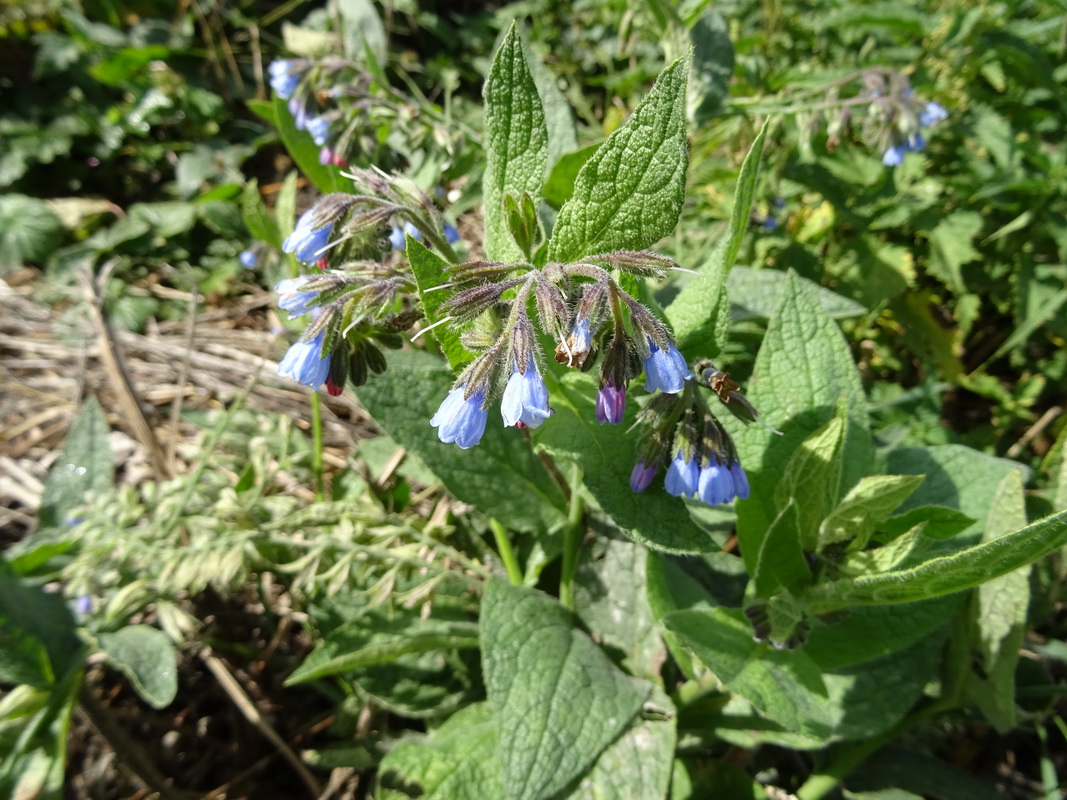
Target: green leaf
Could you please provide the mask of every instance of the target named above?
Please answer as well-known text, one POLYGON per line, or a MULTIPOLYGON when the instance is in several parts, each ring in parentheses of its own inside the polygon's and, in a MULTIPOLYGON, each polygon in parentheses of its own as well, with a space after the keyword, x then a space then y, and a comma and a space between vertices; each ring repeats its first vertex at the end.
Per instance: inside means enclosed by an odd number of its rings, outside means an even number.
POLYGON ((75 509, 84 504, 88 493, 101 493, 111 489, 114 481, 114 460, 108 438, 110 429, 96 397, 89 397, 72 425, 62 454, 50 471, 43 488, 39 513, 40 529, 37 535, 47 529, 67 529, 72 523, 71 515, 75 509))
POLYGON ((718 114, 727 96, 734 69, 734 50, 724 19, 718 12, 709 10, 700 17, 689 32, 693 48, 693 70, 691 78, 690 101, 694 121, 699 125, 718 114))
POLYGON ((320 192, 326 193, 344 191, 350 187, 350 183, 341 178, 339 168, 333 165, 324 165, 319 162, 320 147, 316 145, 308 132, 297 129, 292 115, 288 109, 287 101, 275 96, 273 101, 274 119, 284 146, 299 168, 320 192))
POLYGON ((751 498, 738 503, 738 534, 747 569, 753 573, 764 533, 777 514, 773 493, 782 471, 801 442, 836 416, 841 403, 846 408, 848 424, 842 451, 841 490, 848 490, 869 469, 870 441, 864 392, 849 348, 837 326, 821 308, 810 291, 791 273, 780 305, 770 323, 745 394, 771 426, 783 432, 780 437, 761 425, 750 425, 735 433, 734 440, 750 480, 751 498))
POLYGON ((458 499, 473 505, 486 514, 506 521, 509 527, 521 530, 548 529, 564 520, 567 507, 564 497, 531 448, 525 444, 521 430, 503 428, 493 408, 480 445, 467 450, 440 442, 430 420, 450 389, 454 377, 440 359, 413 350, 390 353, 389 368, 355 391, 362 405, 392 438, 418 455, 458 499))
POLYGON ((594 762, 629 725, 650 693, 650 684, 620 672, 590 638, 575 628, 572 616, 555 601, 537 591, 508 585, 496 578, 486 584, 481 611, 483 666, 488 696, 498 720, 499 751, 504 767, 504 783, 509 797, 518 800, 535 800, 551 796, 585 773, 594 762))
POLYGON ((31 262, 42 263, 57 249, 61 242, 63 234, 62 220, 41 200, 19 194, 7 194, 0 197, 0 268, 17 268, 31 262))
POLYGON ((917 507, 882 521, 878 527, 893 539, 911 530, 917 525, 923 523, 922 535, 934 539, 948 539, 971 527, 977 521, 956 509, 938 505, 930 505, 917 507))
POLYGON ((662 622, 701 659, 730 690, 741 695, 763 714, 784 726, 786 730, 825 739, 831 736, 833 724, 828 692, 820 670, 803 651, 774 650, 769 644, 753 642, 751 625, 739 609, 714 608, 677 611, 667 615, 662 622))
POLYGON ((567 800, 661 800, 666 794, 671 777, 672 758, 677 737, 674 706, 664 692, 656 686, 647 705, 656 709, 657 714, 640 720, 611 744, 602 754, 588 774, 582 778, 574 791, 566 795, 567 800))
POLYGON ((581 169, 597 150, 600 145, 594 144, 575 151, 564 154, 554 163, 543 188, 543 199, 554 208, 559 209, 573 196, 576 178, 581 169))
POLYGON ((461 648, 476 648, 478 644, 477 626, 473 623, 404 617, 390 619, 374 616, 365 616, 326 634, 307 658, 284 682, 287 686, 346 672, 372 665, 390 663, 403 655, 461 648))
POLYGON ((486 703, 476 703, 458 712, 431 735, 403 740, 387 753, 378 768, 378 797, 382 800, 467 800, 471 798, 504 798, 505 794, 501 761, 497 753, 498 745, 497 725, 491 706, 486 703))
POLYGON ((839 408, 838 413, 829 422, 806 438, 793 453, 774 492, 774 502, 778 508, 783 508, 792 500, 797 508, 796 522, 801 550, 815 551, 818 543, 818 526, 838 501, 842 468, 841 455, 848 423, 845 408, 839 408))
POLYGON ((682 553, 706 552, 719 549, 708 533, 694 524, 682 501, 665 493, 659 480, 643 493, 634 493, 628 483, 635 462, 633 437, 626 432, 634 424, 635 406, 629 402, 624 420, 619 425, 601 425, 596 422, 595 407, 596 383, 592 375, 572 372, 565 375, 552 390, 552 404, 557 413, 533 433, 536 444, 546 449, 554 458, 578 462, 583 470, 586 486, 601 507, 626 534, 637 542, 659 550, 682 553))
POLYGON ((365 62, 368 51, 378 65, 384 64, 387 56, 387 40, 384 26, 377 10, 371 0, 336 0, 336 6, 340 14, 342 22, 344 53, 349 59, 358 63, 365 62))
MULTIPOLYGON (((730 272, 725 286, 730 300, 730 317, 734 322, 757 318, 770 318, 780 303, 789 278, 789 273, 770 269, 756 269, 736 265, 730 272)), ((814 295, 823 311, 834 320, 864 315, 867 309, 858 303, 800 276, 795 276, 795 280, 802 284, 814 295)))
POLYGON ((556 165, 565 154, 575 151, 578 147, 578 137, 573 114, 567 99, 559 88, 556 77, 531 50, 525 39, 525 60, 538 91, 544 112, 547 131, 547 166, 556 165))
MULTIPOLYGON (((436 324, 441 318, 437 311, 448 298, 447 292, 431 290, 448 282, 450 277, 447 271, 448 262, 409 235, 406 235, 406 248, 405 252, 417 284, 420 301, 428 324, 436 324)), ((445 324, 434 327, 431 332, 440 345, 452 368, 456 371, 462 365, 472 360, 474 356, 460 341, 459 333, 445 324)))
POLYGON ((688 157, 685 117, 685 105, 688 59, 679 59, 665 69, 648 95, 625 124, 619 127, 586 163, 577 176, 574 194, 560 211, 549 246, 548 258, 553 261, 568 262, 590 254, 621 249, 640 250, 651 246, 674 230, 683 204, 688 157))
POLYGON ((359 695, 368 696, 377 705, 397 715, 419 719, 441 719, 473 701, 484 697, 476 653, 468 649, 454 653, 430 652, 404 655, 387 664, 367 666, 345 677, 355 685, 359 695))
POLYGON ((973 247, 973 242, 983 228, 982 218, 978 213, 970 211, 955 211, 940 222, 930 234, 931 250, 930 272, 959 294, 968 290, 962 274, 962 265, 981 258, 980 253, 973 247))
POLYGON ((242 192, 240 206, 241 216, 252 237, 265 243, 276 249, 281 250, 283 238, 280 234, 277 222, 267 209, 260 194, 257 181, 253 179, 246 183, 242 192))
POLYGON ((667 317, 673 328, 679 348, 691 358, 697 355, 715 356, 725 343, 726 328, 729 321, 729 303, 725 287, 727 279, 733 267, 744 236, 749 227, 752 202, 769 121, 763 125, 743 163, 735 190, 730 226, 726 234, 716 244, 707 260, 698 270, 699 274, 684 287, 666 310, 667 317))
POLYGON ((791 498, 768 529, 764 537, 753 577, 756 597, 768 598, 781 586, 794 593, 811 582, 811 573, 800 544, 801 539, 798 524, 797 503, 791 498))
POLYGON ((98 636, 98 644, 110 664, 124 673, 130 681, 133 687, 144 700, 157 709, 163 708, 172 702, 177 692, 177 654, 172 640, 162 631, 146 625, 131 625, 112 633, 103 633, 98 636))
POLYGON ((485 217, 485 255, 491 260, 518 261, 528 258, 510 237, 505 220, 504 197, 509 193, 519 197, 525 191, 538 202, 548 163, 548 135, 542 103, 526 60, 526 49, 517 25, 513 23, 496 54, 484 88, 486 144, 486 166, 483 182, 485 217))
MULTIPOLYGON (((969 695, 999 732, 1005 733, 1016 725, 1015 673, 1025 633, 1030 599, 1030 563, 987 582, 978 587, 972 608, 972 617, 976 630, 977 663, 973 663, 969 695)), ((991 542, 1026 524, 1025 500, 1020 472, 1012 471, 1003 480, 993 501, 983 536, 983 542, 991 542)))
POLYGON ((923 476, 899 476, 879 475, 864 477, 852 488, 837 507, 823 520, 818 533, 818 547, 820 551, 829 545, 837 542, 853 540, 849 549, 862 550, 881 521, 906 500, 923 481, 923 476))
POLYGON ((622 655, 621 665, 631 673, 651 680, 657 678, 661 664, 663 644, 645 591, 648 550, 632 542, 600 535, 583 554, 575 582, 575 611, 589 630, 603 646, 622 655))
POLYGON ((825 613, 854 605, 870 605, 902 603, 949 594, 972 588, 1045 557, 1067 543, 1067 512, 1061 512, 1016 531, 945 556, 928 560, 912 568, 824 583, 811 588, 806 598, 809 610, 816 614, 825 613))

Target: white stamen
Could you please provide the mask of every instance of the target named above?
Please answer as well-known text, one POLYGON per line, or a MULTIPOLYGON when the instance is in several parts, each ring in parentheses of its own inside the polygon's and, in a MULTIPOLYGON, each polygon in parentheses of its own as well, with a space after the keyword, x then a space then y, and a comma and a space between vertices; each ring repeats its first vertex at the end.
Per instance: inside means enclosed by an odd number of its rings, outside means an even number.
POLYGON ((438 326, 454 319, 454 317, 450 315, 443 318, 437 322, 419 330, 416 334, 411 337, 411 341, 414 341, 419 338, 422 334, 427 332, 438 326))

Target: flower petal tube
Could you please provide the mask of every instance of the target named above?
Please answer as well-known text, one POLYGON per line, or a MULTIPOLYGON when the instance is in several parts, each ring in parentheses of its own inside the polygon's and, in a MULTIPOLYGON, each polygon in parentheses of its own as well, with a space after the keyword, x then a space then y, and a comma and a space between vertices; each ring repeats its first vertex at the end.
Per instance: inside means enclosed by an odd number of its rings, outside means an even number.
POLYGON ((623 420, 626 404, 626 386, 618 387, 608 384, 598 390, 596 398, 596 418, 600 424, 608 423, 617 424, 623 420))
POLYGON ((696 460, 687 460, 680 450, 669 466, 665 478, 665 489, 669 494, 680 497, 691 496, 697 494, 700 469, 696 460))
POLYGON ((294 253, 298 260, 305 263, 311 263, 319 259, 321 252, 327 245, 334 226, 333 221, 319 227, 313 227, 314 219, 314 207, 305 212, 298 221, 293 231, 284 241, 282 247, 283 252, 294 253))
POLYGON ((650 485, 658 470, 658 466, 654 463, 650 465, 646 465, 645 460, 642 459, 637 462, 632 471, 630 479, 630 486, 633 491, 638 492, 644 492, 650 485))
POLYGON ((316 391, 326 379, 329 372, 330 356, 323 357, 322 352, 325 330, 307 341, 299 341, 293 344, 278 367, 278 374, 284 377, 289 377, 301 384, 309 387, 316 391))
POLYGON ((465 450, 478 444, 484 433, 488 412, 484 407, 485 395, 482 391, 476 392, 468 398, 464 398, 465 384, 452 389, 430 421, 431 425, 438 428, 439 439, 445 443, 454 443, 465 450))
POLYGON ((749 497, 750 489, 746 473, 739 462, 735 461, 730 467, 729 470, 733 483, 734 489, 734 493, 738 499, 746 499, 749 497))
POLYGON ((313 303, 318 296, 318 292, 310 292, 301 290, 302 286, 310 280, 312 276, 302 276, 295 278, 285 279, 276 284, 275 291, 279 295, 278 304, 279 308, 290 312, 289 318, 293 319, 308 313, 313 307, 313 303))
POLYGON ((673 344, 668 343, 666 349, 661 349, 649 338, 650 355, 644 359, 644 367, 646 375, 645 389, 650 392, 657 390, 670 394, 675 394, 682 391, 685 381, 692 376, 684 357, 673 344))
POLYGON ((505 426, 517 426, 521 423, 528 428, 536 428, 549 416, 553 413, 548 404, 548 389, 530 356, 525 372, 520 372, 517 366, 506 384, 501 403, 501 412, 505 426))
POLYGON ((736 495, 733 477, 730 470, 713 460, 701 470, 699 475, 697 495, 702 502, 712 506, 730 502, 736 495))

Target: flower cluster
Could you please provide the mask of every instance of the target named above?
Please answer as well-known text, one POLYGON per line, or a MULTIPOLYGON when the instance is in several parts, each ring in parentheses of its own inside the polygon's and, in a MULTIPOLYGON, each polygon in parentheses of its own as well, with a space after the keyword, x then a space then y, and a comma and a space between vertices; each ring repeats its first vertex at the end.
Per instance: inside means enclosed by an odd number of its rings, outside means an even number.
POLYGON ((694 365, 695 379, 687 382, 682 393, 657 396, 637 417, 644 427, 638 450, 639 458, 631 473, 630 484, 633 491, 642 492, 649 487, 660 470, 665 468, 664 488, 670 495, 694 498, 712 506, 748 498, 749 484, 732 439, 706 403, 703 390, 710 390, 730 412, 745 422, 758 421, 758 413, 739 391, 739 386, 727 374, 716 369, 711 361, 703 360, 694 365))
POLYGON ((921 130, 931 127, 948 118, 948 112, 941 106, 934 102, 927 102, 925 106, 917 115, 902 114, 899 133, 902 138, 896 144, 892 144, 886 149, 882 159, 885 166, 896 166, 902 163, 905 153, 922 151, 926 146, 926 142, 921 130))

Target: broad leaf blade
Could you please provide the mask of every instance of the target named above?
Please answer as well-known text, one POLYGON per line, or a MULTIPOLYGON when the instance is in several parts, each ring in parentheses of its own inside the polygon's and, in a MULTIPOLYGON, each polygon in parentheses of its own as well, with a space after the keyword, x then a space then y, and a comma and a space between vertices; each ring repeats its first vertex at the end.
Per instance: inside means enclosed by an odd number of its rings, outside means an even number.
POLYGON ((623 249, 640 250, 651 246, 674 230, 683 204, 685 175, 688 164, 685 107, 688 59, 679 59, 662 72, 653 88, 628 121, 618 128, 579 171, 573 195, 562 208, 556 222, 549 248, 548 258, 553 261, 567 262, 595 253, 623 249))
POLYGON ((505 195, 510 193, 517 197, 527 191, 537 204, 548 165, 548 135, 542 103, 526 60, 526 51, 517 25, 513 23, 496 54, 484 88, 486 141, 486 169, 483 179, 485 217, 485 250, 489 260, 518 261, 526 257, 514 241, 507 227, 504 202, 505 195))
POLYGON ((818 536, 818 547, 820 551, 830 544, 852 540, 850 549, 857 550, 865 547, 871 535, 879 524, 913 493, 923 480, 923 476, 901 476, 880 475, 864 477, 851 489, 841 502, 821 523, 818 536))
POLYGON ((536 591, 508 585, 497 579, 486 584, 481 613, 483 664, 488 695, 499 724, 500 753, 508 796, 516 800, 535 800, 552 796, 583 774, 632 721, 651 691, 650 684, 623 674, 587 636, 575 628, 571 615, 551 598, 536 591))
MULTIPOLYGON (((448 293, 431 290, 449 281, 449 275, 447 271, 448 262, 443 259, 420 242, 407 235, 406 254, 417 284, 419 296, 428 325, 432 325, 441 319, 438 309, 448 298, 448 293)), ((473 354, 464 347, 460 340, 459 334, 445 323, 436 327, 431 331, 453 369, 473 359, 473 354)))
POLYGON ((74 509, 85 503, 87 493, 108 491, 112 486, 114 478, 114 459, 108 439, 110 428, 95 397, 89 397, 70 430, 62 455, 51 469, 43 490, 39 515, 41 529, 69 527, 74 520, 69 516, 74 509))
POLYGON ((162 631, 146 625, 131 625, 113 633, 99 634, 98 644, 110 663, 125 674, 139 695, 155 708, 162 708, 172 703, 177 691, 177 655, 172 640, 162 631))
POLYGON ((273 102, 274 120, 283 143, 299 168, 322 193, 344 191, 344 187, 339 168, 333 165, 324 165, 319 162, 320 147, 315 144, 310 134, 296 128, 293 116, 289 111, 287 101, 275 96, 273 102))
POLYGON ((256 239, 262 241, 276 249, 281 249, 283 238, 280 234, 277 221, 268 211, 260 194, 257 181, 253 179, 246 184, 242 192, 240 209, 242 218, 251 235, 256 239))

